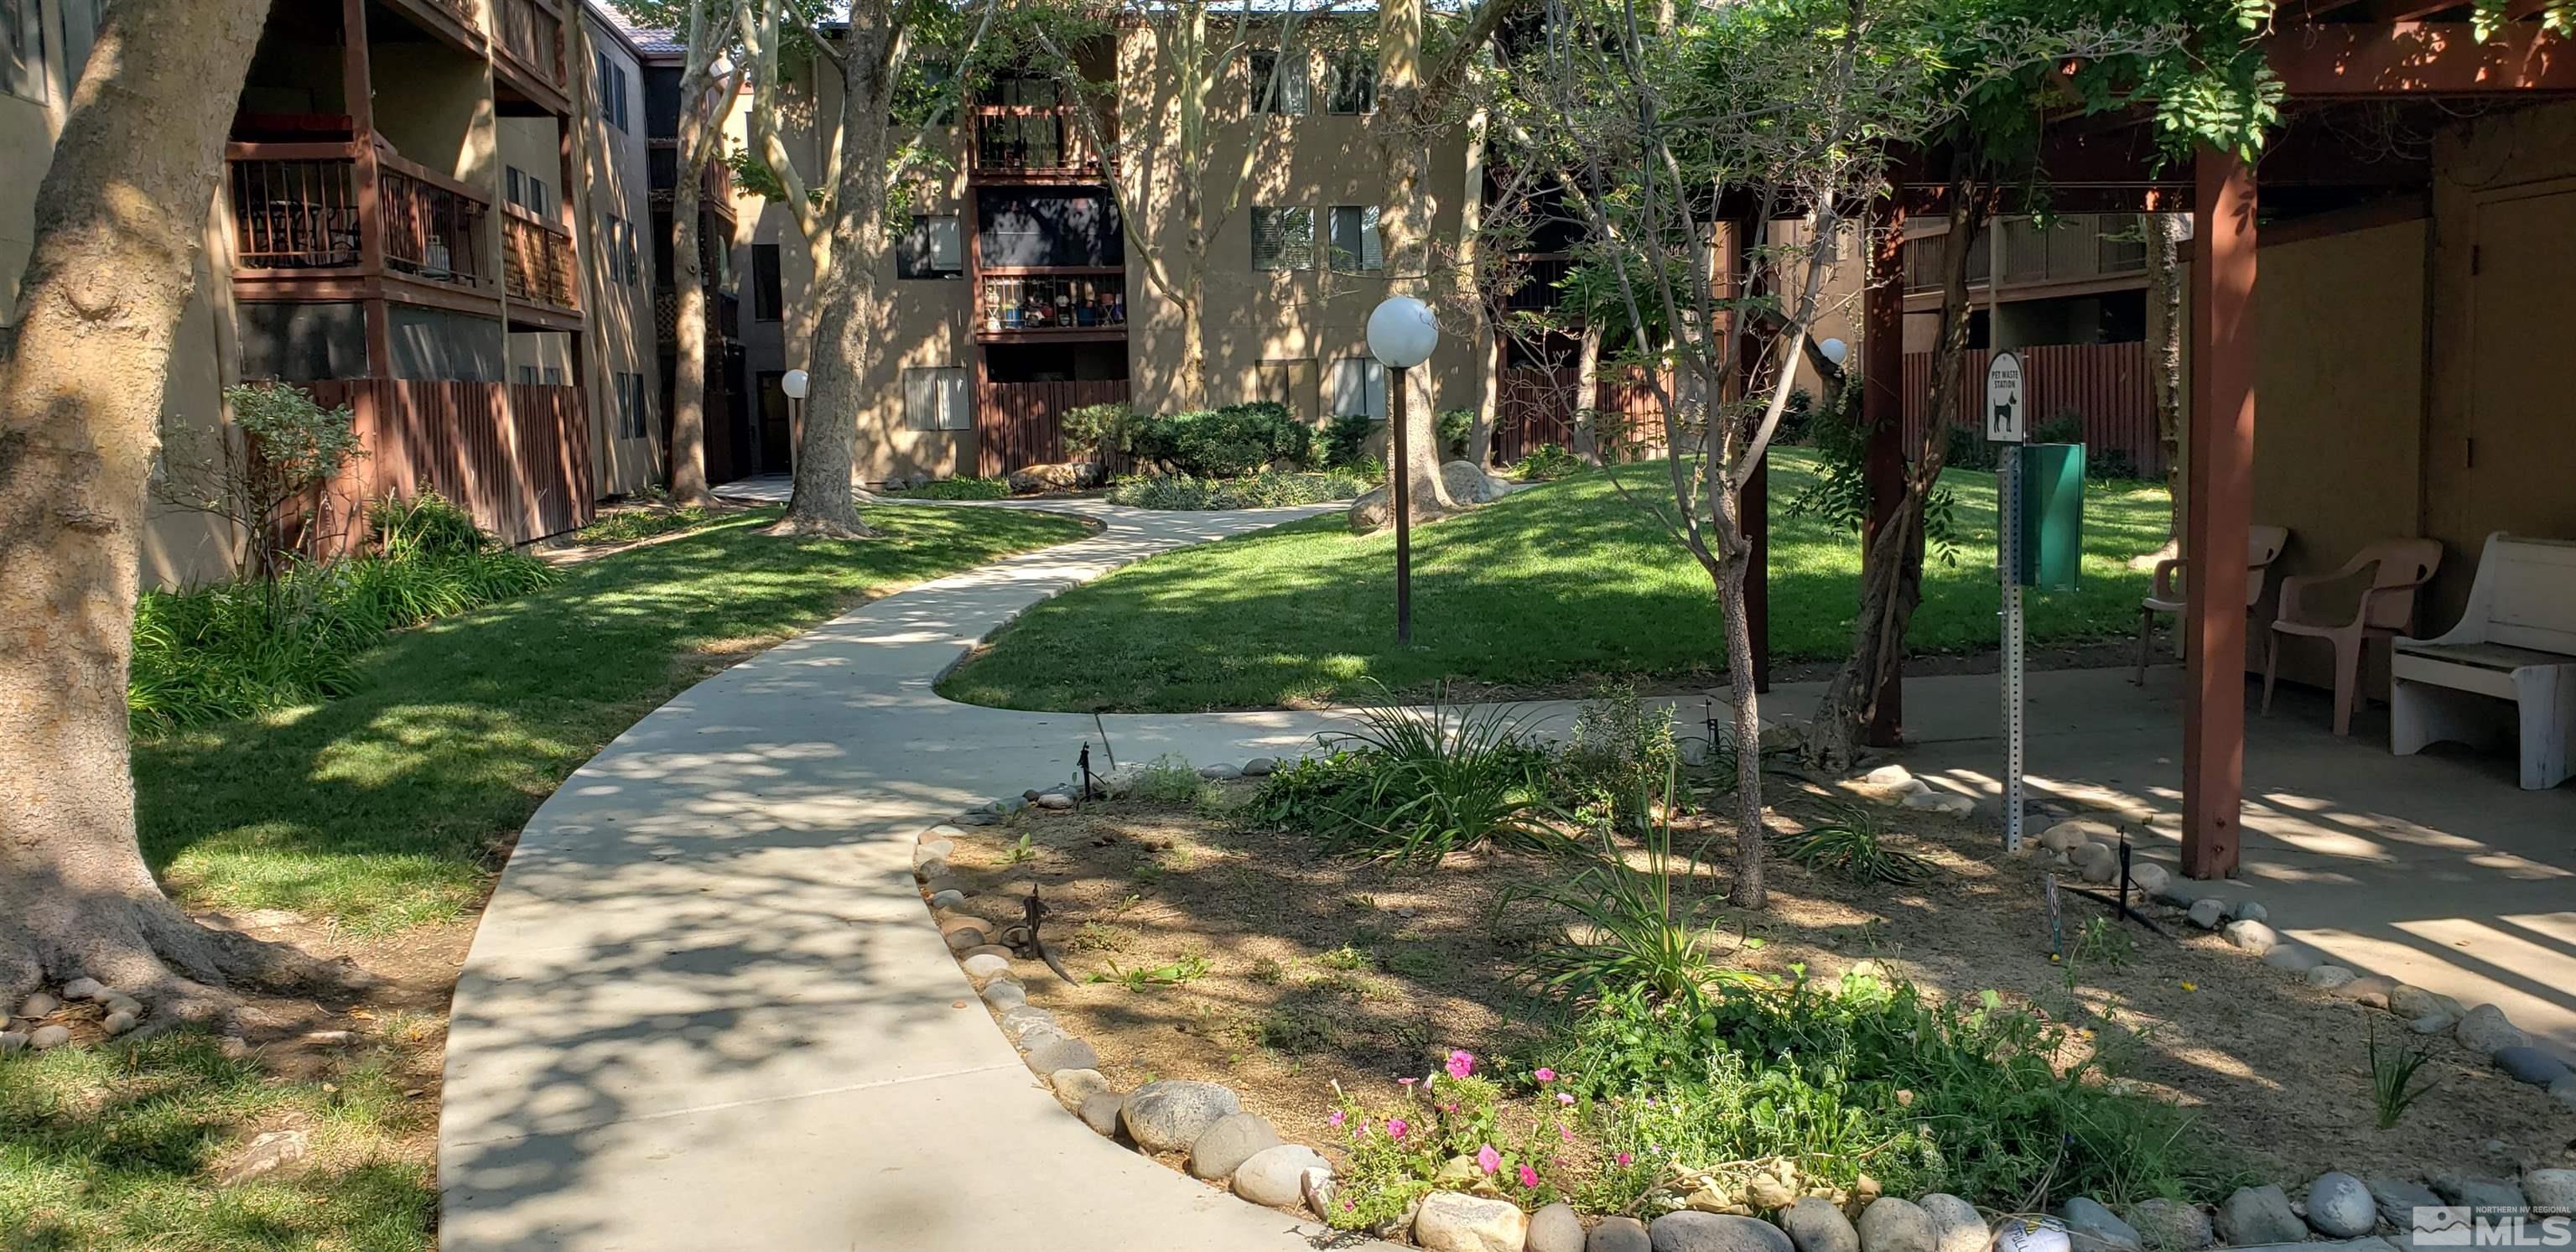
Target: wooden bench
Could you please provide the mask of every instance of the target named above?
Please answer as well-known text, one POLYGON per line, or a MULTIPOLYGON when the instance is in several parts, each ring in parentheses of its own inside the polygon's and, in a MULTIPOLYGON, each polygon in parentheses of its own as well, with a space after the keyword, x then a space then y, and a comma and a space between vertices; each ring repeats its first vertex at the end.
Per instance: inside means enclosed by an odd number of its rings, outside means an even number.
POLYGON ((2436 640, 2395 639, 2392 673, 2392 752, 2412 755, 2431 742, 2511 743, 2492 702, 2500 699, 2517 705, 2521 787, 2530 790, 2549 789, 2576 774, 2576 541, 2521 538, 2498 532, 2488 538, 2462 621, 2436 640))

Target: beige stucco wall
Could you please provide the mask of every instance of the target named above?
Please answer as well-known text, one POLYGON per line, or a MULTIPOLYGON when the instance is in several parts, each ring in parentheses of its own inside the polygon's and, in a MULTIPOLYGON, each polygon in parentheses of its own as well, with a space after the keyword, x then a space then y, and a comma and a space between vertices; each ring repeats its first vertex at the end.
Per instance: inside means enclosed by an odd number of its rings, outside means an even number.
POLYGON ((370 46, 374 125, 379 133, 400 157, 478 188, 498 186, 496 123, 489 66, 440 43, 424 39, 408 41, 376 40, 370 46))
MULTIPOLYGON (((573 225, 584 262, 589 368, 584 382, 591 417, 596 488, 602 494, 631 494, 664 480, 662 389, 655 337, 655 300, 667 277, 655 273, 642 66, 629 47, 585 8, 582 28, 589 47, 577 50, 580 84, 573 122, 577 126, 584 196, 575 205, 582 213, 573 225), (628 128, 622 131, 603 120, 593 50, 605 52, 626 71, 628 128), (637 375, 649 416, 641 438, 619 438, 616 374, 637 375), (613 213, 632 225, 638 278, 631 284, 618 281, 623 262, 610 252, 607 217, 613 213)), ((509 159, 525 168, 559 169, 554 118, 504 119, 505 156, 518 152, 511 135, 543 147, 509 159)))

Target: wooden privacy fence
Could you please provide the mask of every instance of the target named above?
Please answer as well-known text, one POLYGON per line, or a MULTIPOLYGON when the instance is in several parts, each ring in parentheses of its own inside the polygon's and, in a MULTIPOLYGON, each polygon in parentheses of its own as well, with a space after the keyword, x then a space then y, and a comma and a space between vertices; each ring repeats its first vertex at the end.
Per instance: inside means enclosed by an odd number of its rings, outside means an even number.
MULTIPOLYGON (((2142 475, 2161 478, 2167 468, 2159 439, 2144 342, 2092 345, 2052 345, 2013 349, 2022 362, 2032 434, 2036 439, 2041 427, 2070 414, 2079 417, 2090 464, 2098 470, 2113 462, 2115 453, 2142 475)), ((1933 352, 1906 353, 1903 365, 1907 450, 1919 447, 1925 418, 1933 407, 1933 352)), ((1984 377, 1992 353, 1978 349, 1965 354, 1961 391, 1948 417, 1951 425, 1983 433, 1984 377)))
POLYGON ((1070 410, 1096 404, 1123 402, 1130 398, 1128 379, 1024 382, 981 382, 976 409, 977 471, 982 476, 998 476, 1028 465, 1057 463, 1062 460, 1061 416, 1070 410))
MULTIPOLYGON (((1576 372, 1572 365, 1554 368, 1520 367, 1501 371, 1492 455, 1498 464, 1514 464, 1539 445, 1552 443, 1570 448, 1574 445, 1576 372)), ((1661 403, 1643 371, 1631 370, 1626 381, 1596 380, 1592 408, 1624 417, 1622 444, 1632 449, 1658 446, 1662 443, 1661 403)))
POLYGON ((588 410, 581 387, 377 378, 305 383, 320 404, 350 404, 365 456, 344 472, 341 489, 363 500, 413 493, 424 485, 462 506, 482 528, 513 545, 586 526, 596 515, 588 410))

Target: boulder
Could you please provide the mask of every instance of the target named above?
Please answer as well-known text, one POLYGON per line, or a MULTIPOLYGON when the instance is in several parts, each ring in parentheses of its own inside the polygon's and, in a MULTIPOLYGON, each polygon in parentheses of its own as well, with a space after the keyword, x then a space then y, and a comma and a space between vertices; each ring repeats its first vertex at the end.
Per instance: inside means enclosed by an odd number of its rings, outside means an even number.
POLYGON ((1347 510, 1347 517, 1350 528, 1355 533, 1368 534, 1384 529, 1392 524, 1391 487, 1382 485, 1363 493, 1354 500, 1347 510))
POLYGON ((1586 1233, 1574 1209, 1562 1201, 1541 1208, 1530 1216, 1526 1234, 1526 1252, 1585 1252, 1586 1233))
POLYGON ((2437 1175, 2430 1180, 2432 1190, 2450 1204, 2480 1209, 2523 1209, 2527 1203, 2519 1187, 2512 1181, 2486 1176, 2454 1172, 2437 1175))
POLYGON ((1443 483, 1452 500, 1460 504, 1471 505, 1487 503, 1504 493, 1505 485, 1499 480, 1471 462, 1464 460, 1444 462, 1440 468, 1443 483))
POLYGON ((1838 1206, 1821 1197, 1811 1196, 1800 1199, 1779 1214, 1778 1223, 1787 1233, 1798 1252, 1860 1252, 1863 1246, 1857 1229, 1838 1206))
POLYGON ((1298 1206, 1304 1199, 1304 1173, 1312 1168, 1330 1169, 1329 1163, 1312 1148, 1297 1144, 1281 1144, 1258 1151, 1241 1163, 1232 1175, 1232 1187, 1236 1195, 1254 1203, 1286 1208, 1298 1206))
POLYGON ((2429 1188, 2418 1182, 2387 1178, 2371 1178, 2364 1182, 2377 1207, 2380 1219, 2402 1232, 2410 1229, 2414 1208, 2439 1206, 2444 1202, 2429 1188))
POLYGON ((1218 1084, 1199 1081, 1166 1079, 1145 1084, 1129 1095, 1122 1109, 1122 1123, 1131 1137, 1148 1151, 1182 1151, 1217 1121, 1241 1111, 1239 1098, 1230 1089, 1218 1084))
POLYGON ((1429 1252, 1524 1252, 1529 1217, 1513 1202, 1450 1191, 1435 1191, 1424 1197, 1414 1220, 1413 1235, 1416 1243, 1429 1252))
POLYGON ((1329 1166, 1312 1166, 1300 1173, 1300 1190, 1307 1211, 1318 1217, 1328 1219, 1335 1210, 1334 1201, 1339 1193, 1336 1177, 1329 1166))
POLYGON ((2576 1212, 2576 1168, 2526 1169, 2521 1182, 2521 1188, 2533 1209, 2560 1212, 2576 1212))
POLYGON ((1278 764, 1276 758, 1263 756, 1246 759, 1240 766, 1240 773, 1242 777, 1250 778, 1265 777, 1275 773, 1278 764))
POLYGON ((2218 1237, 2229 1245, 2248 1246, 2303 1241, 2308 1235, 2306 1225, 2293 1210, 2284 1190, 2276 1185, 2239 1188, 2220 1204, 2212 1222, 2218 1237))
POLYGON ((1883 1196, 1869 1204, 1855 1224, 1863 1252, 1937 1252, 1939 1230, 1931 1217, 1913 1202, 1892 1196, 1883 1196))
POLYGON ((2263 921, 2250 919, 2241 919, 2227 923, 2222 932, 2230 943, 2238 948, 2258 956, 2267 953, 2280 942, 2278 934, 2263 921))
POLYGON ((2532 1085, 2546 1088, 2570 1074, 2569 1064, 2542 1048, 2526 1045, 2500 1048, 2489 1059, 2498 1068, 2517 1080, 2532 1085))
POLYGON ((1281 1140, 1268 1120, 1256 1114, 1236 1113, 1219 1119, 1198 1135, 1190 1146, 1187 1167, 1192 1176, 1207 1180, 1226 1179, 1257 1152, 1280 1145, 1281 1140))
POLYGON ((1585 1252, 1653 1252, 1654 1246, 1647 1226, 1636 1218, 1624 1216, 1606 1216, 1592 1228, 1585 1245, 1585 1252))
POLYGON ((1932 1193, 1924 1196, 1917 1203, 1933 1221, 1938 1232, 1938 1252, 1986 1252, 1991 1242, 1989 1225, 1974 1205, 1960 1197, 1945 1193, 1932 1193))
POLYGON ((1652 1252, 1796 1252, 1788 1236, 1777 1227, 1753 1217, 1680 1210, 1655 1218, 1648 1228, 1652 1252))
POLYGON ((1086 490, 1101 482, 1102 468, 1098 462, 1077 461, 1030 465, 1011 472, 1007 479, 1007 487, 1015 494, 1027 494, 1053 490, 1086 490))
POLYGON ((2197 1205, 2173 1199, 2153 1198, 2131 1206, 2126 1217, 2138 1234, 2148 1252, 2195 1252, 2210 1247, 2214 1241, 2212 1224, 2207 1214, 2197 1205))
POLYGON ((2341 1171, 2331 1171, 2312 1181, 2305 1200, 2305 1217, 2308 1225, 2329 1238, 2350 1239, 2370 1234, 2375 1227, 2378 1215, 2376 1203, 2367 1186, 2357 1177, 2341 1171))
POLYGON ((2138 1231, 2095 1200, 2085 1197, 2074 1197, 2060 1205, 2057 1215, 2066 1225, 2074 1252, 2141 1252, 2143 1243, 2138 1231))
POLYGON ((2500 1008, 2492 1004, 2484 1004, 2468 1010, 2460 1019, 2455 1028, 2455 1036, 2462 1045, 2480 1056, 2491 1056, 2505 1049, 2530 1046, 2530 1039, 2521 1030, 2513 1026, 2500 1008))

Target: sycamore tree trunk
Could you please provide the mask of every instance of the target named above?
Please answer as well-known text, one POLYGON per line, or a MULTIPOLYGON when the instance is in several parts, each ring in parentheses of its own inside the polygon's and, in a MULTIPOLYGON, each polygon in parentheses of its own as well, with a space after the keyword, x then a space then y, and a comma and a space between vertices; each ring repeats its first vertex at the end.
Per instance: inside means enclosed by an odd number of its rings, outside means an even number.
POLYGON ((701 505, 713 502, 707 480, 705 394, 707 371, 707 301, 701 245, 701 183, 715 153, 712 138, 733 106, 734 91, 715 92, 714 81, 697 49, 691 49, 679 90, 682 105, 676 145, 680 163, 673 194, 673 279, 676 299, 675 352, 670 488, 675 505, 701 505))
POLYGON ((2182 284, 2179 272, 2179 214, 2153 212, 2140 215, 2145 237, 2146 266, 2149 283, 2149 320, 2153 333, 2149 371, 2156 412, 2159 447, 2165 463, 2165 481, 2169 496, 2169 541, 2179 543, 2183 533, 2182 503, 2180 494, 2182 406, 2182 284))
POLYGON ((1597 399, 1599 392, 1598 380, 1603 334, 1598 318, 1587 316, 1579 332, 1571 400, 1572 422, 1570 451, 1587 463, 1598 465, 1603 463, 1599 442, 1597 399))
MULTIPOLYGON (((1387 267, 1389 295, 1406 294, 1432 299, 1430 225, 1425 198, 1435 120, 1422 84, 1423 10, 1421 0, 1385 0, 1380 7, 1380 63, 1375 131, 1386 180, 1379 221, 1382 251, 1387 267)), ((1436 403, 1419 403, 1406 396, 1406 464, 1390 466, 1390 472, 1408 475, 1411 512, 1416 521, 1438 518, 1458 511, 1441 475, 1436 403)))
POLYGON ((1911 616, 1921 603, 1926 509, 1944 466, 1949 422, 1941 416, 1954 411, 1961 386, 1969 327, 1968 260, 1971 242, 1986 223, 1983 190, 1966 174, 1954 174, 1949 187, 1949 242, 1944 253, 1942 332, 1937 348, 1934 393, 1920 443, 1904 477, 1903 504, 1865 550, 1860 602, 1853 625, 1852 653, 1830 681, 1808 730, 1804 753, 1818 769, 1848 770, 1860 757, 1879 693, 1900 667, 1911 616))
POLYGON ((227 132, 268 0, 120 0, 110 7, 35 203, 34 246, 17 302, 17 329, 0 360, 0 762, 0 999, 12 1001, 37 985, 88 975, 145 1000, 158 1020, 212 1018, 230 1007, 229 983, 310 976, 318 968, 289 952, 196 925, 164 896, 137 843, 126 695, 146 498, 173 335, 187 303, 227 132))

